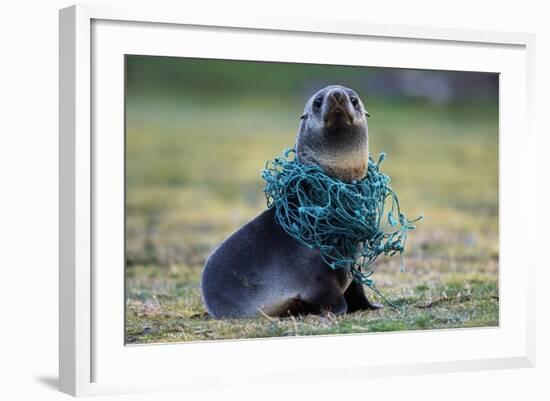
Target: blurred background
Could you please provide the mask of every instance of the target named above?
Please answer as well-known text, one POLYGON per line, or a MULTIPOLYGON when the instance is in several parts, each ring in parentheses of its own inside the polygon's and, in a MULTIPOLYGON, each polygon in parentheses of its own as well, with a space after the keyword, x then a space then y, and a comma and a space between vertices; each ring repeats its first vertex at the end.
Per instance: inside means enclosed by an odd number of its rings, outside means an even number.
MULTIPOLYGON (((498 324, 498 75, 489 73, 438 71, 137 56, 126 56, 126 208, 127 342, 176 341, 277 335, 262 326, 249 330, 236 322, 239 330, 218 326, 204 315, 199 286, 201 268, 212 249, 237 228, 266 208, 260 171, 267 161, 293 145, 305 101, 317 90, 329 84, 340 84, 356 90, 369 112, 370 153, 375 159, 380 151, 388 154, 381 171, 389 174, 406 215, 411 218, 423 213, 426 217, 409 237, 405 273, 399 273, 399 260, 381 259, 375 277, 382 291, 408 305, 435 303, 446 310, 429 307, 430 317, 419 307, 419 315, 401 325, 379 326, 386 329, 457 327, 498 324)), ((371 316, 365 319, 362 331, 377 330, 371 316)), ((378 316, 381 322, 396 321, 390 310, 378 316)), ((315 335, 315 330, 318 320, 307 327, 315 335)))

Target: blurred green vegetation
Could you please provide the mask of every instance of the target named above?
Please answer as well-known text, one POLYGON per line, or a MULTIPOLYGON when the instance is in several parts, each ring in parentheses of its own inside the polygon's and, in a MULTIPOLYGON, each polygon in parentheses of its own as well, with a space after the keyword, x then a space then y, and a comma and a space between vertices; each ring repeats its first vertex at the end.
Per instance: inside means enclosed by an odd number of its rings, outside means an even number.
MULTIPOLYGON (((388 69, 224 61, 128 56, 126 109, 127 315, 127 342, 149 342, 338 333, 498 325, 498 98, 493 75, 475 73, 415 72, 419 87, 449 80, 449 89, 462 82, 452 96, 438 97, 407 95, 388 77, 388 69), (372 116, 369 120, 370 147, 373 157, 383 150, 388 156, 381 169, 389 175, 407 216, 426 215, 418 229, 409 236, 405 273, 399 272, 399 260, 383 258, 377 263, 375 278, 381 291, 404 307, 401 313, 387 307, 382 311, 358 313, 342 317, 327 316, 290 319, 249 319, 234 321, 216 321, 207 317, 200 298, 199 277, 205 258, 218 243, 265 208, 260 172, 266 161, 293 145, 304 103, 314 91, 334 82, 356 89, 372 116), (379 85, 380 79, 391 84, 379 85), (436 74, 438 81, 429 81, 436 74)), ((410 71, 391 70, 390 77, 411 87, 410 71)))

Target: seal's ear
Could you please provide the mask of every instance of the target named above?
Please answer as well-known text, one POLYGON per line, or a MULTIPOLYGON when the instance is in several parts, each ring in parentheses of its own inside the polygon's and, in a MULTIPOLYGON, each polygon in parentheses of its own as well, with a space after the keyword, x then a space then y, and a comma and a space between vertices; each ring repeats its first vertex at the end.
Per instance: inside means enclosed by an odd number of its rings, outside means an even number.
POLYGON ((366 110, 365 113, 366 117, 370 117, 370 115, 366 110))
POLYGON ((301 121, 302 120, 306 118, 307 118, 307 113, 300 116, 301 121))

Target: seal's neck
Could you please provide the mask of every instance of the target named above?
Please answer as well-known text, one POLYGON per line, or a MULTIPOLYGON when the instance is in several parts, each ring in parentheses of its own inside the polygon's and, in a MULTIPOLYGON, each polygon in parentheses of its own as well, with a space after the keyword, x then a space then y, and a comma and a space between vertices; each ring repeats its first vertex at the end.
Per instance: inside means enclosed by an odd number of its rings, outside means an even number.
POLYGON ((350 183, 355 180, 361 180, 366 176, 368 168, 368 161, 369 157, 368 146, 360 146, 353 149, 339 149, 328 151, 314 151, 306 146, 302 145, 297 147, 297 157, 300 162, 308 165, 315 164, 320 166, 326 174, 334 178, 337 178, 345 182, 350 183))

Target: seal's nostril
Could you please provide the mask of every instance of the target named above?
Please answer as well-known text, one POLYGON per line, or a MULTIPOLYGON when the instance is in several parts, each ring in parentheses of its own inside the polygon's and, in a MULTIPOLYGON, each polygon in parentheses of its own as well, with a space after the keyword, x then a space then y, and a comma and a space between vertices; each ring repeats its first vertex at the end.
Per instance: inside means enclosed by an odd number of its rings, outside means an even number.
POLYGON ((341 91, 337 90, 336 90, 331 93, 332 97, 337 101, 339 101, 343 94, 341 91))

